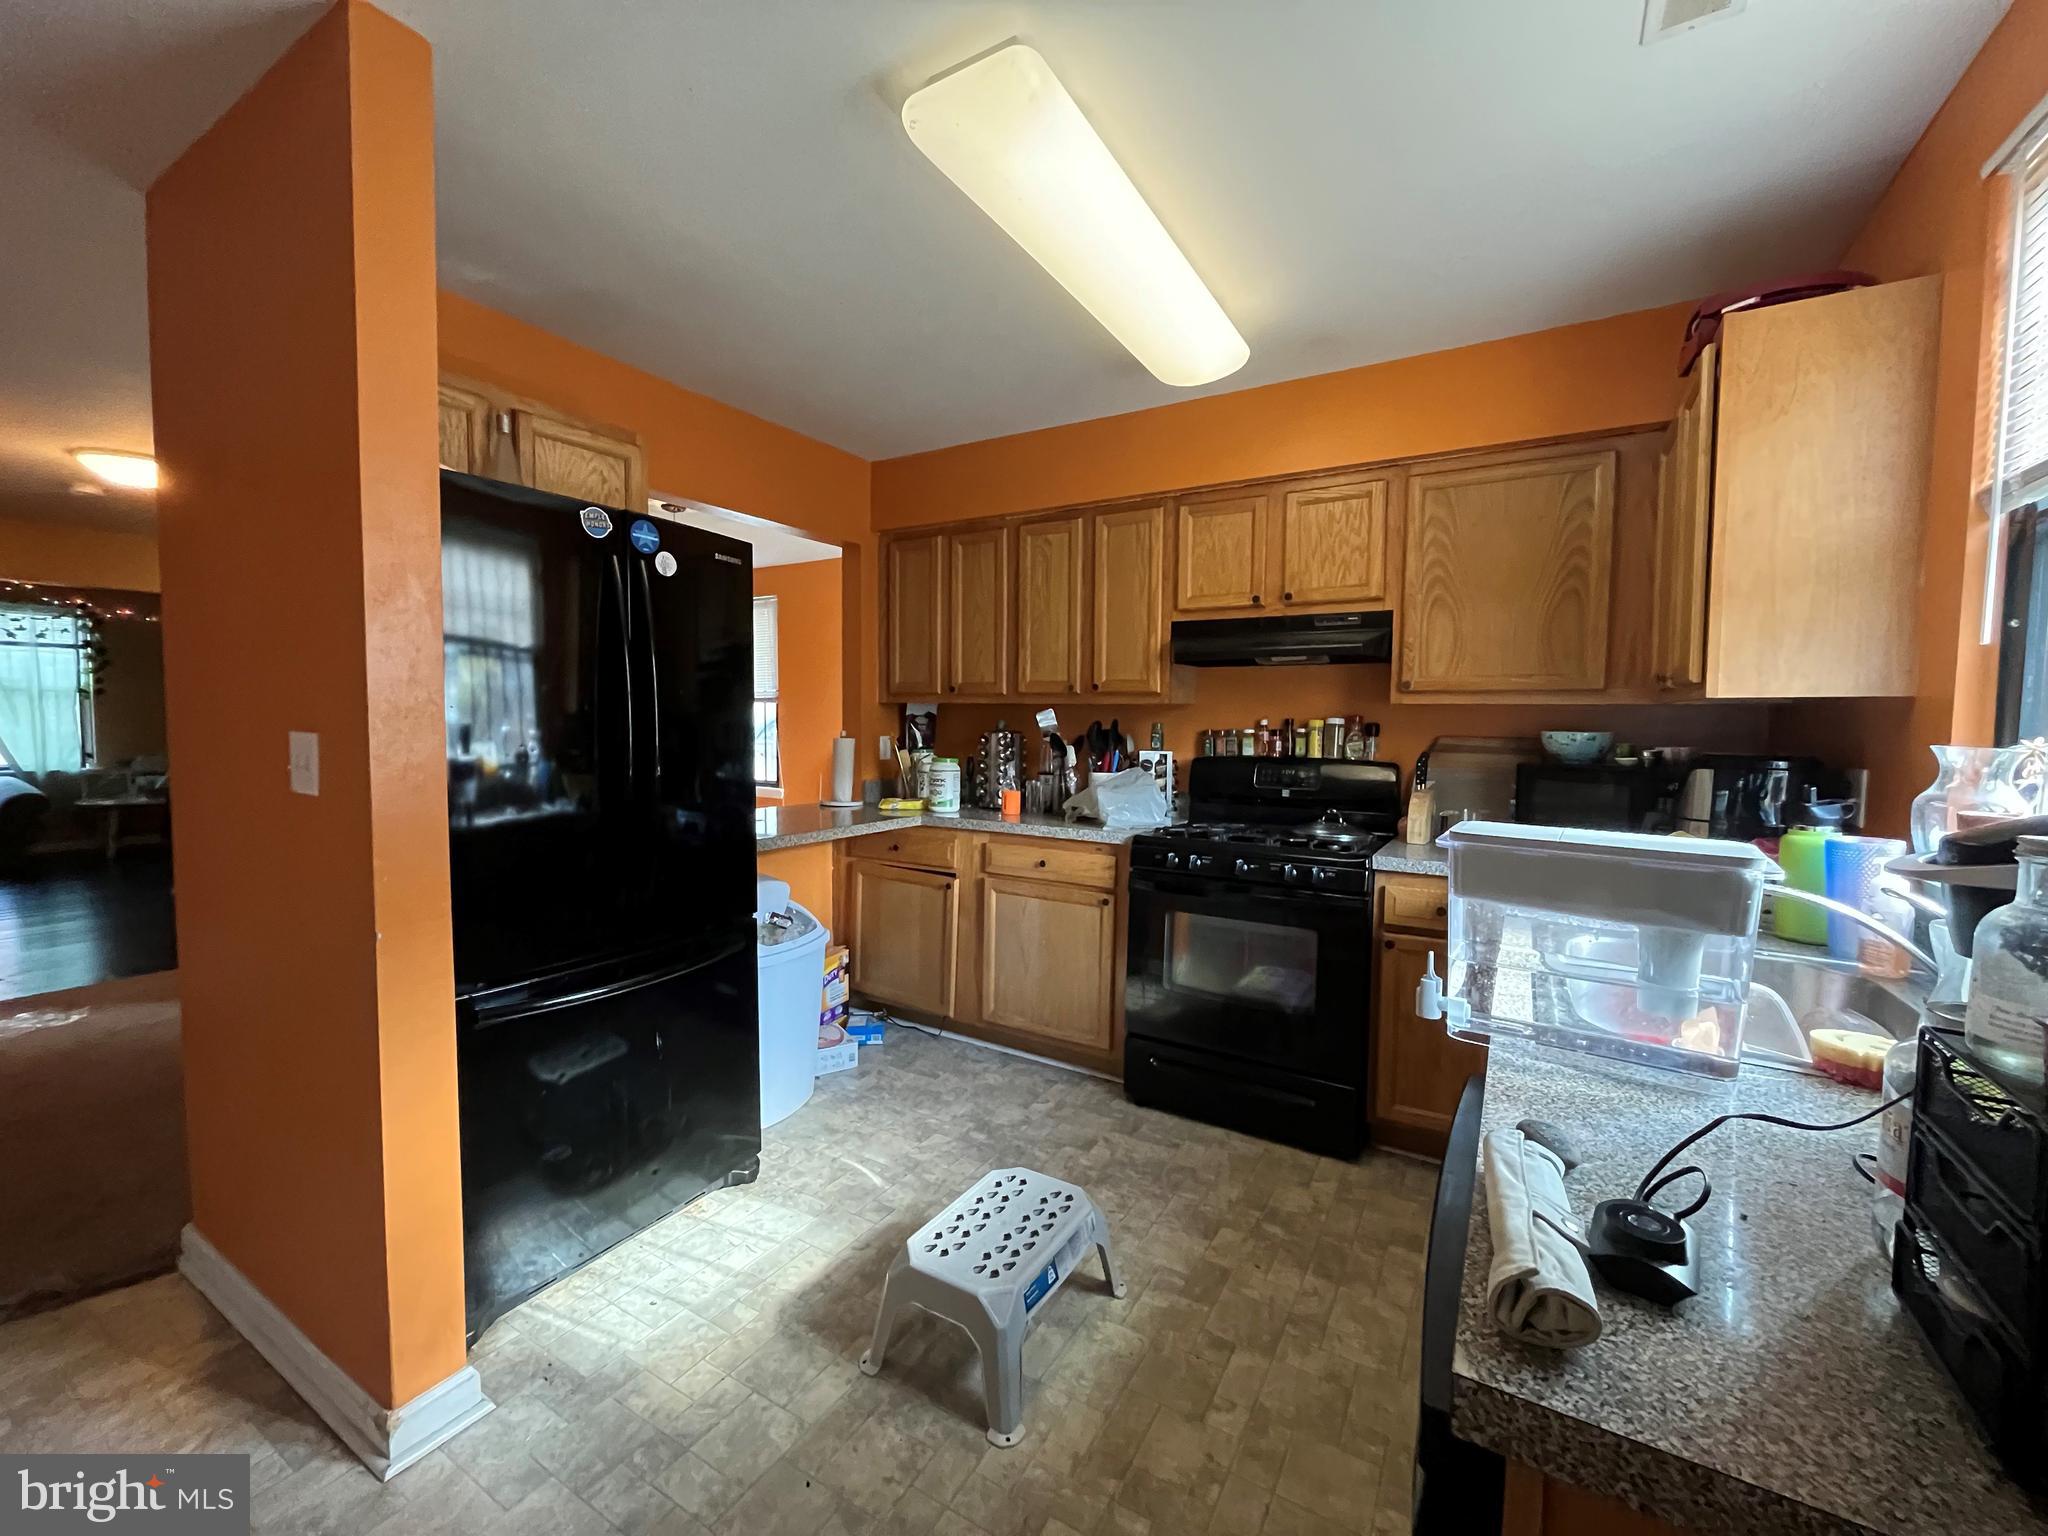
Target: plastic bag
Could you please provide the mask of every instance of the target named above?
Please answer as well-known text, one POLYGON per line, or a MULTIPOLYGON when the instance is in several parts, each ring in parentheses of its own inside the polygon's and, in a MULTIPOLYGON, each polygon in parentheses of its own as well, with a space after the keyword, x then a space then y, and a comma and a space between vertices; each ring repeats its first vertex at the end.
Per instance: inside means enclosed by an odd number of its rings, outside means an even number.
POLYGON ((1109 828, 1147 828, 1163 825, 1172 818, 1150 767, 1139 767, 1093 778, 1087 787, 1067 800, 1064 808, 1067 821, 1094 820, 1109 828))

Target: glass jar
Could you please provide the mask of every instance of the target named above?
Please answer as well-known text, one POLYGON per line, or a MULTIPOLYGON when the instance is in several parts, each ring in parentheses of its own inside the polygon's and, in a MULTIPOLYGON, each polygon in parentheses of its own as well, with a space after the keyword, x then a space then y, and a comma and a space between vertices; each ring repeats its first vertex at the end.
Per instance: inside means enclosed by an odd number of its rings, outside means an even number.
POLYGON ((1970 997, 1965 1018, 1965 1033, 1970 1048, 1994 1069, 2023 1082, 2039 1084, 2048 1076, 2048 836, 2018 838, 2018 884, 2014 902, 1992 912, 1979 925, 1974 939, 1970 997))

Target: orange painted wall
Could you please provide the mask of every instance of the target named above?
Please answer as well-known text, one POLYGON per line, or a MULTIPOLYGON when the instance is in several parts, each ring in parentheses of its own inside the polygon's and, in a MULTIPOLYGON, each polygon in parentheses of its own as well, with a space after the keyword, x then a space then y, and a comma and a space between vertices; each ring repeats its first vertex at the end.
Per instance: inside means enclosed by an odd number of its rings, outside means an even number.
POLYGON ((346 0, 328 13, 148 191, 147 220, 150 329, 170 732, 180 785, 174 812, 189 1155, 196 1226, 317 1346, 380 1403, 398 1406, 462 1365, 465 1351, 441 694, 431 63, 426 41, 366 5, 346 0), (290 793, 284 760, 288 730, 320 733, 319 795, 290 793))
POLYGON ((1838 703, 1779 713, 1785 747, 1847 751, 1871 766, 1871 800, 1884 830, 1903 833, 1909 799, 1933 778, 1932 743, 1990 743, 1997 648, 1977 645, 1986 525, 1974 504, 1972 468, 1984 357, 1994 338, 1986 332, 1985 291, 1994 190, 1980 168, 2048 91, 2048 0, 2016 0, 1924 132, 1842 261, 1890 281, 1938 273, 1944 281, 1934 440, 1922 550, 1923 578, 1917 616, 1919 661, 1914 699, 1838 703))
POLYGON ((0 515, 0 579, 135 591, 160 591, 157 542, 153 535, 124 533, 33 519, 8 519, 0 515))
POLYGON ((817 843, 762 853, 758 859, 758 874, 785 880, 790 884, 793 899, 800 903, 829 928, 835 923, 833 868, 834 843, 817 843))
POLYGON ((826 560, 759 568, 753 573, 756 596, 776 596, 779 634, 779 709, 783 797, 762 799, 761 804, 809 805, 829 794, 832 743, 840 731, 843 714, 842 666, 841 561, 826 560))

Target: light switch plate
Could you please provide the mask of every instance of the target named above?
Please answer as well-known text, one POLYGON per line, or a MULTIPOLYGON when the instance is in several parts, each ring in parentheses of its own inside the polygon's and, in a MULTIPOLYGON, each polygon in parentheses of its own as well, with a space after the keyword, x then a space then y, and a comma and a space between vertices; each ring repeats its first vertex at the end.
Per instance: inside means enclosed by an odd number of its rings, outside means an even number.
POLYGON ((288 736, 290 787, 294 793, 317 797, 319 791, 319 737, 315 732, 291 731, 288 736))

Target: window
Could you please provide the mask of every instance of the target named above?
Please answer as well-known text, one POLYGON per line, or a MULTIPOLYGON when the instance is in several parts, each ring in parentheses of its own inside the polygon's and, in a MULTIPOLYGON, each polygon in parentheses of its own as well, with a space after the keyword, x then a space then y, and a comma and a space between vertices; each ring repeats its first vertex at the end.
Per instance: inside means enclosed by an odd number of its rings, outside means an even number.
POLYGON ((2048 733, 2048 538, 2048 103, 2044 103, 1988 170, 2011 177, 2012 244, 2007 258, 2004 324, 1999 346, 1998 393, 1990 460, 1991 547, 1999 558, 1987 562, 1985 639, 1989 639, 1998 616, 2004 616, 1999 673, 1997 736, 2002 744, 2048 733))
POLYGON ((90 616, 63 606, 32 604, 0 605, 0 766, 15 767, 28 774, 81 770, 91 762, 93 750, 92 688, 94 635, 90 616))
POLYGON ((753 776, 757 785, 777 788, 780 784, 778 701, 779 656, 777 598, 770 596, 753 599, 753 669, 754 683, 752 728, 753 776))

